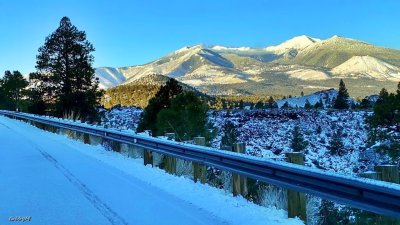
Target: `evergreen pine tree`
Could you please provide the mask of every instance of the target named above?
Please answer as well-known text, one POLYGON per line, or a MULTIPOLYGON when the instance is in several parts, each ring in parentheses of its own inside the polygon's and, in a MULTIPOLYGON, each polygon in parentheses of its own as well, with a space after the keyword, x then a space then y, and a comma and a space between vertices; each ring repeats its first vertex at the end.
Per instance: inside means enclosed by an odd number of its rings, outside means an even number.
POLYGON ((95 77, 92 65, 94 59, 92 52, 95 50, 92 44, 86 39, 86 35, 84 31, 80 31, 71 23, 69 18, 63 17, 58 28, 51 35, 46 38, 45 43, 39 50, 36 67, 38 71, 37 80, 42 81, 37 84, 44 86, 42 89, 46 90, 46 99, 42 99, 50 106, 49 110, 54 116, 76 115, 83 120, 92 121, 96 119, 97 115, 97 105, 102 93, 98 89, 98 81, 95 77))
POLYGON ((290 107, 288 102, 287 101, 280 107, 283 109, 288 109, 290 107))
POLYGON ((1 83, 2 94, 3 96, 3 104, 5 109, 18 111, 21 110, 21 101, 22 97, 26 96, 26 93, 25 88, 27 87, 28 83, 26 80, 19 71, 13 71, 13 74, 9 71, 5 71, 5 73, 1 83))
POLYGON ((308 99, 307 99, 304 106, 305 109, 311 109, 312 107, 308 99))
POLYGON ((165 85, 161 86, 161 87, 154 97, 150 99, 149 103, 142 113, 141 118, 137 130, 138 132, 142 132, 145 130, 151 130, 153 134, 158 134, 156 125, 157 117, 158 113, 163 109, 170 107, 171 100, 183 91, 181 85, 174 79, 172 78, 167 81, 165 85))
POLYGON ((292 138, 291 147, 294 152, 298 152, 302 151, 308 146, 308 142, 304 140, 304 138, 300 128, 298 125, 296 125, 293 130, 292 133, 292 138))
POLYGON ((342 79, 340 81, 338 94, 335 100, 333 107, 336 109, 348 109, 349 107, 348 101, 349 95, 347 90, 345 84, 342 79))
POLYGON ((254 109, 254 103, 250 103, 250 110, 254 109))
POLYGON ((158 135, 163 135, 167 132, 171 132, 175 133, 178 140, 186 141, 192 139, 197 136, 209 136, 206 129, 207 121, 207 114, 208 108, 194 92, 182 92, 172 99, 169 107, 164 108, 157 114, 156 127, 156 131, 158 135))
POLYGON ((367 109, 372 107, 372 105, 370 101, 366 98, 363 98, 360 103, 360 106, 359 107, 363 109, 367 109))
POLYGON ((273 108, 277 108, 278 107, 277 104, 272 96, 270 96, 267 102, 268 103, 267 107, 272 109, 273 108))
POLYGON ((321 97, 317 103, 315 103, 314 108, 318 109, 323 108, 323 105, 324 107, 321 97))
POLYGON ((243 109, 244 108, 244 104, 243 100, 240 100, 238 106, 239 109, 243 109))
POLYGON ((264 105, 262 101, 258 101, 255 105, 255 109, 263 109, 264 106, 262 105, 264 105))
POLYGON ((226 146, 232 147, 233 145, 233 144, 237 142, 238 132, 234 123, 230 121, 227 121, 223 126, 222 128, 223 134, 221 141, 221 147, 226 146))
POLYGON ((344 155, 345 151, 344 146, 342 139, 342 131, 341 129, 337 129, 333 134, 333 135, 329 143, 328 149, 332 155, 340 155, 340 156, 344 155))
MULTIPOLYGON (((392 94, 394 93, 389 94, 387 90, 384 87, 380 92, 378 99, 373 108, 374 114, 371 119, 371 125, 373 126, 384 125, 392 125, 400 122, 399 114, 400 108, 399 94, 392 94)), ((396 92, 399 93, 399 91, 396 92)))

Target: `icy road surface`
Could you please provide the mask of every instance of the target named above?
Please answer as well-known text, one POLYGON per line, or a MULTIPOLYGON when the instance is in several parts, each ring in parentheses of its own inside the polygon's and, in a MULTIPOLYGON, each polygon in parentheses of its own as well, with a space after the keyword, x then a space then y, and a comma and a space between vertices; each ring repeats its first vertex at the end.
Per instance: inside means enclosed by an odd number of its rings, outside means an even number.
POLYGON ((67 225, 114 224, 169 224, 173 225, 188 224, 210 224, 214 225, 223 224, 286 224, 291 225, 303 223, 297 219, 288 219, 285 211, 257 206, 241 198, 235 198, 221 190, 213 188, 207 185, 197 184, 186 178, 169 175, 158 169, 143 166, 140 159, 127 158, 117 153, 104 150, 102 146, 92 146, 71 140, 66 137, 46 132, 22 122, 0 116, 0 224, 7 224, 18 217, 29 219, 29 222, 12 222, 12 224, 31 224, 50 225, 63 224, 67 225))

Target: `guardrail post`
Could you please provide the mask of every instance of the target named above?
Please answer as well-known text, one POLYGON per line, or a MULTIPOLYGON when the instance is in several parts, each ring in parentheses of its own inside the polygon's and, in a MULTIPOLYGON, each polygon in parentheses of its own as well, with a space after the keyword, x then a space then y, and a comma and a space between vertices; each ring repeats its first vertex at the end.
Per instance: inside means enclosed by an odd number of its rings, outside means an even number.
MULTIPOLYGON (((148 165, 149 164, 153 166, 153 156, 151 151, 144 149, 143 150, 144 154, 143 152, 144 165, 148 165)), ((151 130, 145 130, 145 132, 147 132, 151 137, 151 130)))
MULTIPOLYGON (((374 167, 375 172, 379 174, 380 174, 379 180, 392 183, 399 183, 399 169, 397 165, 379 165, 374 167)), ((381 225, 398 225, 400 224, 400 220, 398 219, 393 218, 385 216, 378 216, 377 219, 376 223, 377 222, 381 225)))
POLYGON ((92 145, 102 145, 103 141, 103 139, 101 137, 93 135, 89 135, 89 144, 92 145))
POLYGON ((399 183, 399 169, 397 165, 378 165, 380 166, 375 166, 374 169, 376 172, 380 172, 382 174, 381 179, 383 181, 394 183, 399 183))
MULTIPOLYGON (((193 177, 195 182, 197 182, 197 180, 200 180, 201 183, 206 183, 206 168, 205 166, 198 163, 193 162, 193 177)), ((206 142, 205 141, 205 137, 195 137, 194 139, 194 143, 197 145, 205 146, 206 142)))
MULTIPOLYGON (((165 155, 164 162, 165 166, 164 167, 166 171, 167 172, 171 174, 176 174, 177 162, 175 157, 167 155, 165 155)), ((166 137, 170 140, 175 140, 175 133, 165 133, 165 137, 166 137)))
POLYGON ((89 139, 89 135, 85 133, 81 132, 76 132, 77 138, 78 140, 86 144, 89 144, 90 143, 89 139))
MULTIPOLYGON (((288 205, 288 217, 290 218, 299 217, 302 221, 307 222, 306 209, 306 198, 304 193, 300 193, 296 191, 289 190, 287 191, 288 205)), ((286 153, 287 161, 290 163, 298 164, 300 165, 304 165, 304 156, 302 153, 296 152, 292 152, 294 153, 286 153)))
POLYGON ((381 180, 381 176, 382 176, 381 172, 377 172, 370 171, 363 173, 361 173, 359 175, 360 177, 376 180, 381 180))
MULTIPOLYGON (((236 196, 240 194, 241 195, 244 197, 247 196, 248 192, 247 183, 247 178, 243 176, 237 174, 233 174, 233 195, 236 196)), ((235 143, 233 146, 233 151, 239 153, 245 154, 246 153, 245 144, 243 143, 235 143)))

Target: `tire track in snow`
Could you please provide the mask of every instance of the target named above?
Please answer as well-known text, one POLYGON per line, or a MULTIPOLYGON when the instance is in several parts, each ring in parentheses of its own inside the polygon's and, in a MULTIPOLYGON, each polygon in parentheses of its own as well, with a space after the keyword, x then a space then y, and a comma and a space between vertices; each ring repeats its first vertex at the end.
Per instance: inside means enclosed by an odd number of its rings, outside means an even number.
POLYGON ((98 197, 83 183, 77 178, 67 169, 63 166, 54 158, 46 152, 45 152, 40 149, 35 148, 40 152, 42 156, 55 166, 64 176, 84 194, 85 198, 89 200, 92 204, 95 207, 99 210, 101 214, 109 220, 111 224, 116 225, 129 225, 126 221, 115 212, 105 203, 98 197))
POLYGON ((78 190, 82 192, 85 198, 97 209, 98 209, 101 214, 113 225, 128 225, 128 223, 120 216, 115 212, 105 203, 94 193, 82 182, 76 177, 66 168, 53 157, 45 151, 41 149, 38 145, 29 138, 17 131, 2 123, 0 124, 2 125, 23 137, 27 140, 32 143, 32 144, 39 153, 57 169, 66 177, 68 181, 78 188, 78 190))

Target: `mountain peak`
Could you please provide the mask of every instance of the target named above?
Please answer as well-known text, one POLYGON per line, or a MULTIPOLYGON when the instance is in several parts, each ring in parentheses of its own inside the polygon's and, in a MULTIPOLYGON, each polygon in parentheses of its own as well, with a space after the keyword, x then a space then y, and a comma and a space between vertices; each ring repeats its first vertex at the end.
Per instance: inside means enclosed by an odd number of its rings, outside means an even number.
POLYGON ((319 39, 314 38, 304 35, 300 35, 286 41, 278 45, 274 46, 267 47, 266 50, 275 52, 280 53, 286 52, 288 50, 292 49, 301 50, 317 42, 322 41, 319 39))
POLYGON ((199 45, 190 46, 186 46, 182 48, 177 50, 173 53, 176 53, 174 54, 179 53, 191 51, 195 51, 197 50, 197 51, 202 49, 205 47, 201 44, 197 44, 199 45))
POLYGON ((358 40, 350 38, 342 37, 344 36, 335 35, 331 37, 323 41, 326 42, 354 42, 365 43, 365 42, 358 40))

